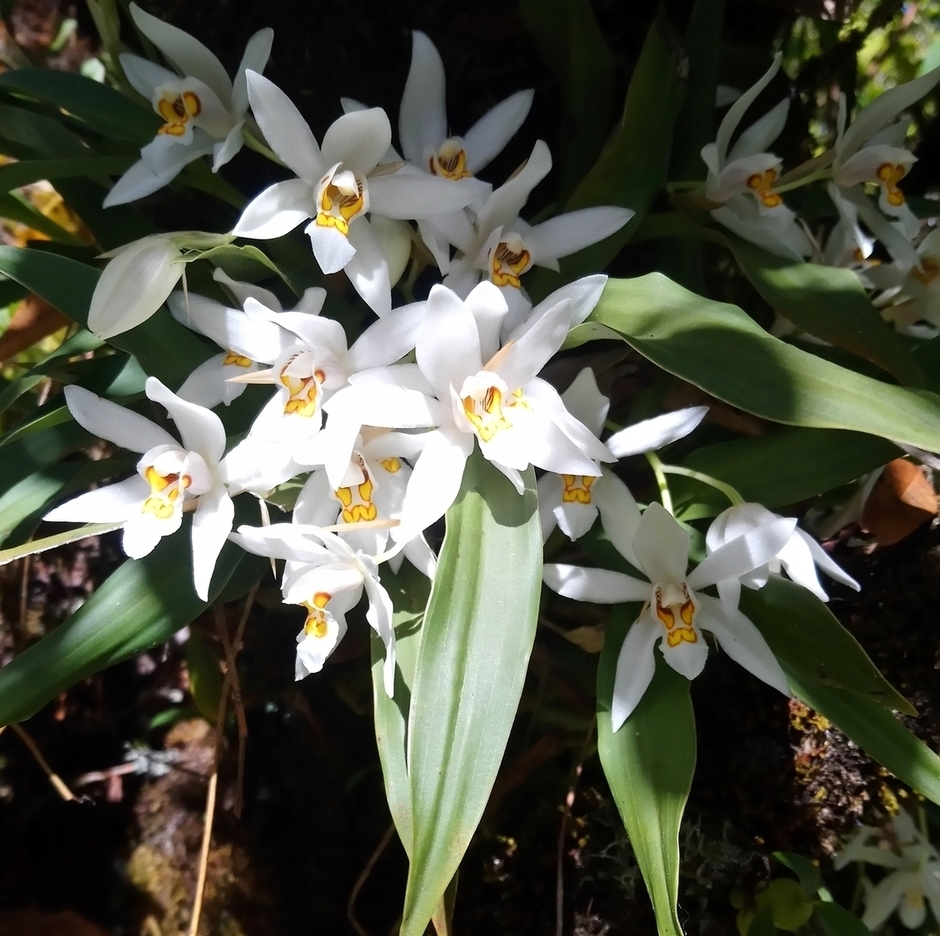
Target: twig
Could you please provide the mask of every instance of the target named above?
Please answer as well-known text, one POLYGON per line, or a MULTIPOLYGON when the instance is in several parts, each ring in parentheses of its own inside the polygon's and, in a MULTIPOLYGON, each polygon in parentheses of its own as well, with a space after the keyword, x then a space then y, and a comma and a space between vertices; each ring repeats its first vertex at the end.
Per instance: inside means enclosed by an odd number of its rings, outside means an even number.
POLYGON ((556 936, 563 936, 564 900, 564 887, 563 868, 564 848, 568 825, 578 783, 586 756, 594 734, 595 723, 592 719, 574 770, 574 774, 565 799, 565 804, 558 841, 556 859, 556 936))
POLYGON ((44 758, 38 747, 28 733, 19 724, 13 723, 9 726, 18 735, 41 768, 56 791, 64 801, 84 800, 84 797, 77 797, 51 768, 44 758))
POLYGON ((204 826, 195 896, 188 936, 197 936, 201 914, 208 867, 208 862, 218 785, 218 769, 224 735, 223 730, 230 684, 226 680, 223 684, 220 700, 216 731, 216 745, 212 770, 208 783, 207 800, 204 818, 204 826))
POLYGON ((18 651, 25 643, 27 634, 28 594, 29 578, 32 556, 27 554, 23 559, 21 571, 19 617, 18 626, 14 632, 15 644, 18 651))
POLYGON ((357 879, 351 892, 347 905, 347 918, 358 936, 368 936, 367 932, 358 921, 355 915, 354 908, 359 894, 375 865, 390 842, 395 832, 395 825, 391 823, 376 848, 370 856, 365 866, 357 879))

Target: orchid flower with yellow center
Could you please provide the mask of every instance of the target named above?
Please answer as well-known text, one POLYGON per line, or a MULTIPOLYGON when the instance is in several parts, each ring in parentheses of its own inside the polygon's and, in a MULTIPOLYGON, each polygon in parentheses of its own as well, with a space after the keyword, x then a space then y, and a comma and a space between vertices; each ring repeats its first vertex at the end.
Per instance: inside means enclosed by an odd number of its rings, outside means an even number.
POLYGON ((474 190, 451 184, 449 180, 406 165, 383 163, 391 143, 391 128, 385 112, 378 107, 345 113, 325 132, 321 148, 303 117, 283 92, 259 74, 248 73, 248 91, 254 114, 270 147, 297 177, 268 187, 247 206, 233 232, 237 236, 266 239, 282 236, 304 221, 316 260, 325 274, 344 270, 358 293, 380 317, 391 312, 390 280, 387 260, 366 215, 370 213, 387 218, 411 220, 459 210, 472 201, 474 190))
POLYGON ((542 141, 537 141, 526 163, 505 183, 493 191, 477 210, 474 221, 465 218, 462 225, 452 224, 446 235, 461 253, 451 262, 444 283, 464 299, 482 277, 502 289, 514 324, 533 307, 523 287, 522 276, 535 265, 558 271, 559 260, 608 237, 624 226, 634 214, 632 210, 615 206, 599 206, 566 213, 531 226, 518 216, 534 187, 545 178, 553 164, 547 145, 542 141))
POLYGON ((416 336, 416 364, 357 374, 326 406, 329 418, 351 436, 348 442, 338 442, 325 467, 332 478, 345 470, 351 445, 360 425, 406 429, 433 428, 414 466, 401 513, 401 524, 390 533, 396 541, 403 543, 441 517, 457 496, 467 459, 477 443, 484 456, 509 478, 520 493, 525 489, 521 472, 531 464, 561 474, 596 476, 601 472, 597 462, 614 460, 609 451, 587 427, 568 413, 556 390, 536 375, 561 346, 569 329, 571 299, 564 299, 547 311, 519 338, 499 347, 500 325, 508 310, 499 290, 489 282, 480 283, 464 301, 444 286, 433 286, 427 302, 427 316, 416 336))
POLYGON ((903 809, 881 829, 863 826, 835 857, 834 866, 837 871, 853 861, 890 869, 874 886, 865 879, 864 910, 861 921, 869 930, 874 931, 896 912, 906 929, 918 930, 925 924, 928 904, 935 920, 940 920, 940 856, 927 837, 918 829, 909 813, 903 809))
POLYGON ((395 636, 392 624, 393 607, 389 595, 379 581, 378 564, 375 558, 353 548, 338 535, 311 525, 282 523, 260 528, 241 526, 230 537, 250 553, 288 561, 281 584, 285 603, 302 605, 307 611, 306 623, 298 636, 296 679, 319 671, 346 631, 345 614, 358 603, 364 591, 368 600, 366 619, 385 645, 384 686, 388 697, 393 696, 395 668, 395 636))
POLYGON ((709 631, 726 654, 766 683, 789 695, 789 688, 783 670, 753 623, 732 602, 704 594, 702 589, 738 579, 777 556, 792 536, 796 520, 778 519, 735 538, 703 560, 694 570, 688 572, 690 535, 659 503, 652 503, 636 523, 629 549, 616 545, 629 563, 647 576, 647 582, 619 572, 557 564, 546 565, 543 574, 547 586, 566 597, 598 603, 644 602, 642 612, 629 630, 618 657, 611 714, 614 732, 619 729, 636 707, 653 677, 656 663, 654 652, 657 642, 667 664, 690 680, 701 673, 709 651, 703 633, 709 631))
POLYGON ((731 141, 745 113, 778 73, 782 59, 779 53, 765 74, 732 104, 719 127, 716 139, 702 149, 701 156, 708 170, 704 193, 709 202, 719 206, 710 213, 715 220, 746 239, 775 253, 799 260, 811 253, 812 244, 779 193, 773 189, 781 170, 781 160, 767 149, 782 132, 788 115, 789 101, 784 99, 740 134, 732 145, 731 141))
POLYGON ((849 126, 845 94, 840 96, 831 183, 827 189, 841 217, 850 228, 856 226, 859 217, 895 258, 915 266, 919 260, 910 242, 920 231, 920 223, 908 205, 900 184, 916 158, 904 145, 909 122, 904 120, 892 123, 901 113, 931 91, 940 80, 940 68, 936 68, 921 77, 885 91, 860 111, 849 126), (880 213, 867 200, 864 191, 865 184, 878 185, 880 213))
POLYGON ((150 553, 162 538, 179 530, 184 510, 193 507, 192 552, 196 595, 207 601, 210 581, 219 554, 232 527, 234 507, 226 486, 226 466, 222 457, 225 445, 225 433, 219 418, 209 410, 181 399, 153 376, 146 381, 147 397, 164 406, 181 433, 182 443, 148 419, 77 386, 66 387, 65 396, 75 421, 92 433, 129 450, 142 453, 135 477, 81 495, 46 514, 44 519, 53 521, 116 522, 123 526, 123 551, 134 560, 150 553))
POLYGON ((271 51, 273 32, 270 28, 259 30, 249 41, 233 82, 216 56, 200 42, 187 33, 160 20, 131 2, 130 11, 135 24, 177 70, 179 74, 133 54, 121 54, 120 61, 129 81, 136 91, 151 102, 154 110, 163 121, 154 140, 141 149, 141 158, 117 182, 105 200, 105 207, 127 203, 151 194, 171 181, 187 163, 211 153, 214 173, 233 158, 243 145, 242 131, 247 119, 248 106, 246 70, 263 71, 271 51))

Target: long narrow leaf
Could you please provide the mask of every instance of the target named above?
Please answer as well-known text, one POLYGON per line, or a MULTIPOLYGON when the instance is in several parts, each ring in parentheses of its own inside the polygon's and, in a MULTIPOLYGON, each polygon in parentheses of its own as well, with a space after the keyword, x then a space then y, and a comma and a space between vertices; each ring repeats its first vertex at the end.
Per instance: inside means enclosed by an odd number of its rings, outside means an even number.
POLYGON ((611 729, 611 705, 617 660, 633 615, 627 613, 631 605, 614 609, 598 667, 598 751, 607 780, 628 834, 654 908, 659 936, 683 936, 677 913, 679 862, 679 826, 689 793, 696 762, 696 734, 688 680, 667 665, 658 651, 654 678, 636 709, 616 734, 611 729))
POLYGON ((617 334, 654 363, 724 401, 752 413, 785 424, 861 431, 935 452, 940 450, 940 396, 926 391, 903 388, 866 377, 815 356, 770 336, 739 308, 700 297, 657 273, 628 280, 611 280, 590 319, 569 334, 568 348, 595 337, 617 334))
POLYGON ((411 787, 413 841, 401 936, 421 936, 445 893, 480 821, 506 746, 522 690, 535 633, 539 598, 542 550, 533 470, 525 472, 526 492, 520 496, 504 476, 477 453, 468 461, 460 497, 447 514, 447 531, 423 627, 409 715, 408 764, 411 787))
POLYGON ((792 687, 800 699, 832 722, 873 758, 917 792, 940 805, 940 757, 914 735, 890 712, 878 703, 856 692, 826 686, 819 682, 808 680, 781 660, 792 687))
MULTIPOLYGON (((173 634, 190 623, 208 606, 196 596, 192 580, 192 560, 188 532, 180 532, 164 539, 148 557, 125 562, 69 620, 13 659, 0 673, 0 726, 29 718, 56 695, 87 676, 169 639, 173 634)), ((233 544, 227 544, 220 555, 209 596, 213 601, 232 576, 244 553, 233 544)))

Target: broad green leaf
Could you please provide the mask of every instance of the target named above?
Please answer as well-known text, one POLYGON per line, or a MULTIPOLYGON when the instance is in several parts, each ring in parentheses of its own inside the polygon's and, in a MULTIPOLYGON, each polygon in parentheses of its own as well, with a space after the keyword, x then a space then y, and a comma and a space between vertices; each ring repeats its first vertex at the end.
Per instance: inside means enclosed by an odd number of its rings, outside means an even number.
POLYGON ((63 110, 86 122, 98 133, 143 144, 149 141, 156 133, 160 120, 157 114, 135 104, 119 92, 106 85, 99 83, 75 73, 44 68, 11 70, 0 76, 0 91, 26 95, 45 102, 63 110))
MULTIPOLYGON (((75 614, 0 670, 0 726, 28 719, 58 694, 85 677, 165 641, 196 618, 208 606, 196 596, 192 580, 192 559, 188 530, 163 539, 151 554, 139 560, 129 560, 119 567, 75 614)), ((224 547, 217 564, 209 598, 213 601, 237 569, 244 553, 231 542, 224 547)))
POLYGON ((110 183, 99 182, 89 178, 61 178, 56 181, 55 188, 63 197, 69 207, 78 215, 93 234, 96 242, 103 251, 112 250, 158 231, 154 223, 143 215, 135 205, 127 204, 103 208, 103 202, 111 187, 110 183))
POLYGON ((680 76, 678 45, 666 19, 657 16, 650 28, 629 84, 620 121, 611 140, 565 205, 565 211, 600 205, 615 205, 632 209, 636 214, 621 230, 597 244, 588 247, 561 261, 562 275, 541 268, 525 284, 535 298, 540 298, 573 279, 603 269, 631 237, 665 183, 669 162, 673 131, 684 93, 684 85, 680 76))
POLYGON ((897 333, 882 319, 866 294, 856 274, 850 270, 813 263, 797 262, 775 255, 728 233, 728 243, 744 273, 766 302, 800 328, 837 347, 843 348, 881 367, 903 383, 918 386, 923 384, 923 375, 897 333))
POLYGON ((940 758, 880 704, 858 693, 828 686, 816 681, 808 679, 781 660, 794 693, 811 708, 832 722, 869 755, 914 790, 934 802, 940 804, 940 758))
POLYGON ((375 733, 390 812, 406 853, 410 856, 412 836, 411 797, 406 759, 407 739, 407 722, 424 613, 430 588, 430 581, 407 562, 396 575, 383 570, 382 581, 393 601, 397 667, 394 698, 389 699, 385 692, 383 678, 385 651, 384 643, 373 633, 371 642, 375 733))
MULTIPOLYGON (((86 326, 91 297, 100 274, 90 266, 47 252, 22 248, 0 247, 0 272, 21 283, 82 326, 86 326)), ((191 332, 172 318, 168 311, 161 309, 153 317, 136 328, 109 340, 111 344, 134 355, 145 372, 159 378, 173 390, 177 389, 195 368, 212 354, 212 350, 191 332)))
POLYGON ((71 156, 85 158, 88 154, 88 149, 81 139, 70 132, 58 121, 45 115, 22 108, 0 103, 0 151, 17 159, 59 159, 71 156))
POLYGON ((809 859, 801 855, 789 852, 775 851, 773 857, 796 873, 798 877, 805 896, 809 898, 815 897, 822 883, 819 868, 809 859))
POLYGON ((54 241, 75 246, 80 246, 84 243, 78 236, 62 227, 49 217, 40 212, 31 202, 18 193, 0 192, 0 216, 16 223, 24 225, 32 231, 36 231, 54 241))
MULTIPOLYGON (((756 501, 773 508, 799 502, 846 484, 879 467, 901 454, 900 450, 889 442, 870 435, 842 430, 812 429, 784 426, 763 435, 736 439, 703 447, 691 453, 683 462, 683 466, 711 476, 732 486, 748 501, 756 501)), ((670 479, 677 509, 688 520, 685 507, 703 494, 700 484, 691 492, 685 478, 670 479)), ((695 517, 712 516, 729 506, 723 495, 713 490, 708 496, 709 511, 697 513, 695 517)))
POLYGON ((616 83, 616 62, 596 18, 589 0, 520 0, 519 11, 525 24, 535 40, 547 66, 555 75, 568 117, 577 129, 562 142, 562 190, 568 192, 584 176, 604 144, 615 105, 616 83))
POLYGON ((401 936, 420 936, 445 893, 480 821, 506 746, 521 694, 536 628, 540 591, 542 550, 533 469, 525 471, 526 493, 519 495, 508 480, 476 451, 468 461, 459 498, 448 512, 446 534, 423 625, 409 713, 407 757, 411 786, 413 837, 401 936))
POLYGON ((777 932, 774 922, 773 907, 769 904, 765 904, 754 916, 747 930, 747 936, 774 936, 777 932))
POLYGON ((839 622, 822 601, 802 586, 781 577, 772 575, 766 585, 758 590, 742 589, 740 608, 758 628, 775 655, 807 679, 815 680, 827 685, 859 692, 886 708, 916 716, 916 710, 891 686, 855 639, 839 622))
POLYGON ((0 567, 18 559, 90 537, 113 531, 121 527, 124 523, 90 523, 78 528, 39 539, 30 541, 22 545, 0 550, 0 567))
POLYGON ((572 329, 565 347, 574 347, 595 336, 597 325, 617 332, 633 347, 657 365, 730 404, 773 421, 806 427, 852 429, 932 451, 940 451, 940 396, 927 391, 909 389, 874 380, 814 356, 769 335, 738 307, 699 297, 661 275, 654 273, 628 280, 609 280, 599 303, 586 324, 572 329))
MULTIPOLYGON (((0 166, 0 191, 5 192, 42 180, 54 181, 58 179, 91 176, 99 176, 122 172, 134 161, 132 157, 120 156, 89 156, 70 158, 25 160, 0 166)), ((0 81, 5 76, 0 74, 0 81)))
POLYGON ((855 916, 847 910, 839 905, 831 902, 821 902, 816 905, 816 911, 827 936, 871 936, 871 931, 855 916))
MULTIPOLYGON (((125 453, 106 460, 75 462, 68 461, 46 464, 7 489, 0 496, 0 541, 8 537, 15 543, 18 535, 29 536, 44 512, 57 499, 81 492, 90 485, 119 474, 128 474, 133 468, 139 456, 125 453), (22 524, 29 520, 30 529, 24 532, 22 524)), ((5 450, 5 454, 12 452, 13 448, 5 450)))
POLYGON ((696 758, 696 734, 688 680, 673 670, 657 651, 655 676, 636 709, 616 734, 611 729, 611 705, 617 661, 624 639, 638 606, 623 606, 613 610, 598 668, 598 710, 597 717, 598 749, 604 772, 628 834, 654 908, 659 936, 683 936, 677 912, 679 865, 679 828, 692 781, 696 758))
POLYGON ((300 296, 304 289, 297 288, 285 274, 261 249, 254 245, 224 244, 199 253, 199 259, 210 259, 215 266, 220 267, 233 279, 254 282, 273 273, 281 279, 300 296))

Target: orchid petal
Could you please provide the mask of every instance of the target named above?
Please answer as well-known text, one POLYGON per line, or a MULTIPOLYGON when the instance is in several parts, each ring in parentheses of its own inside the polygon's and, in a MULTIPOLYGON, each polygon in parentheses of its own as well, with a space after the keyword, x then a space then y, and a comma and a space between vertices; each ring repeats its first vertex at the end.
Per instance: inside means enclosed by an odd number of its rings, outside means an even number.
POLYGON ((76 421, 84 428, 99 438, 107 440, 130 451, 144 453, 155 447, 163 445, 179 447, 177 439, 145 417, 105 399, 77 385, 66 387, 64 392, 69 409, 76 421))
POLYGON ((148 377, 145 386, 146 395, 150 399, 163 405, 179 429, 184 446, 189 450, 198 453, 209 464, 216 464, 221 458, 225 448, 226 436, 222 423, 217 415, 204 407, 185 401, 172 392, 156 377, 148 377))
POLYGON ((701 604, 697 618, 698 626, 712 633, 725 653, 732 659, 759 679, 789 697, 791 693, 785 674, 764 638, 750 620, 738 610, 731 612, 721 602, 708 596, 698 596, 701 604))
POLYGON ((412 164, 419 165, 425 160, 425 150, 436 149, 448 137, 445 104, 445 73, 441 58, 429 37, 421 32, 413 30, 411 64, 402 97, 399 116, 399 136, 404 155, 412 164))
POLYGON ((363 217, 349 227, 349 242, 355 251, 354 255, 345 263, 343 269, 356 291, 377 316, 381 318, 391 313, 391 287, 387 262, 378 240, 373 232, 369 221, 363 217))
POLYGON ((467 170, 475 174, 485 167, 500 153, 522 125, 529 113, 534 97, 534 90, 528 89, 511 95, 493 107, 471 127, 463 137, 467 159, 467 170))
POLYGON ((543 265, 574 253, 588 246, 603 240, 622 228, 635 214, 633 210, 612 206, 600 206, 566 213, 534 226, 525 235, 525 241, 531 252, 533 264, 543 265))
POLYGON ((149 101, 152 97, 156 88, 169 82, 174 82, 178 80, 176 73, 139 56, 123 52, 119 57, 120 62, 126 76, 131 85, 138 93, 149 101))
POLYGON ((641 581, 623 573, 609 570, 588 568, 563 564, 545 564, 543 572, 543 580, 548 587, 565 597, 594 603, 615 604, 632 601, 649 601, 652 590, 650 583, 641 581))
POLYGON ((459 298, 450 289, 436 284, 431 289, 427 303, 428 314, 425 326, 418 334, 415 348, 417 363, 441 400, 449 401, 451 385, 458 390, 465 377, 479 371, 482 367, 479 333, 474 317, 459 298))
POLYGON ((730 141, 745 112, 772 80, 779 69, 783 55, 777 53, 770 67, 759 80, 742 95, 730 108, 721 123, 716 138, 717 155, 720 167, 725 164, 730 141))
POLYGON ((234 236, 262 239, 270 239, 282 236, 315 215, 314 194, 309 184, 301 179, 292 179, 271 185, 252 200, 244 210, 232 232, 234 236))
MULTIPOLYGON (((322 225, 313 220, 305 229, 305 233, 309 236, 315 258, 324 274, 336 273, 345 268, 355 255, 356 249, 351 242, 352 225, 349 229, 349 235, 343 233, 334 226, 322 225)), ((358 224, 368 224, 363 218, 358 224)))
POLYGON ((641 516, 638 505, 624 482, 615 474, 605 470, 601 477, 593 485, 593 501, 597 506, 603 527, 611 542, 620 554, 635 568, 642 568, 634 552, 633 543, 640 522, 641 516))
POLYGON ((135 4, 130 3, 130 12, 138 28, 183 75, 193 77, 205 83, 221 101, 232 101, 232 83, 220 61, 206 46, 189 34, 147 13, 135 4))
POLYGON ((366 175, 376 166, 389 148, 391 141, 391 127, 385 111, 380 108, 370 108, 362 111, 355 111, 341 116, 330 126, 323 137, 322 154, 326 167, 342 162, 344 167, 360 175, 366 175))
POLYGON ((385 175, 378 175, 369 179, 369 211, 391 218, 411 220, 452 213, 467 206, 477 197, 478 189, 474 184, 464 184, 467 180, 454 181, 425 172, 407 165, 385 175))
POLYGON ((632 714, 652 680, 655 670, 655 643, 662 633, 647 615, 642 615, 629 629, 618 656, 611 706, 612 730, 616 732, 632 714))
POLYGON ((219 555, 232 529, 234 518, 234 503, 223 487, 219 486, 200 496, 193 519, 192 534, 193 568, 195 589, 198 597, 204 601, 208 601, 208 593, 213 572, 219 555))
POLYGON ((741 133, 728 155, 727 159, 729 164, 739 159, 764 152, 777 138, 783 130, 787 119, 790 104, 789 100, 784 99, 758 120, 741 133))
POLYGON ((633 541, 633 550, 639 563, 638 567, 655 583, 677 583, 684 580, 688 561, 690 535, 661 504, 654 502, 649 505, 639 521, 633 541))
POLYGON ((247 87, 253 113, 268 143, 284 164, 302 180, 311 186, 316 185, 327 166, 312 131, 296 107, 283 91, 268 79, 254 71, 248 71, 247 76, 247 87))
POLYGON ((714 584, 722 579, 739 577, 764 565, 779 554, 794 533, 797 521, 793 518, 781 518, 749 531, 726 543, 707 557, 702 562, 687 578, 687 585, 696 591, 714 584))
POLYGON ((478 213, 477 221, 478 229, 487 235, 498 227, 511 224, 515 221, 533 189, 551 171, 552 161, 550 152, 544 141, 537 140, 527 161, 507 182, 493 191, 485 204, 478 213))
POLYGON ((251 36, 247 43, 234 80, 232 95, 232 109, 235 114, 241 116, 247 112, 249 105, 247 78, 248 71, 258 74, 262 73, 269 60, 274 38, 274 31, 269 27, 259 30, 251 36))
POLYGON ((141 506, 150 492, 150 485, 142 478, 136 474, 126 480, 91 491, 74 498, 55 508, 43 516, 44 520, 56 522, 90 522, 103 523, 122 522, 139 513, 141 506))
POLYGON ((620 458, 657 450, 689 434, 701 423, 708 411, 708 406, 697 406, 675 411, 634 424, 616 433, 606 440, 606 445, 613 455, 620 458))

